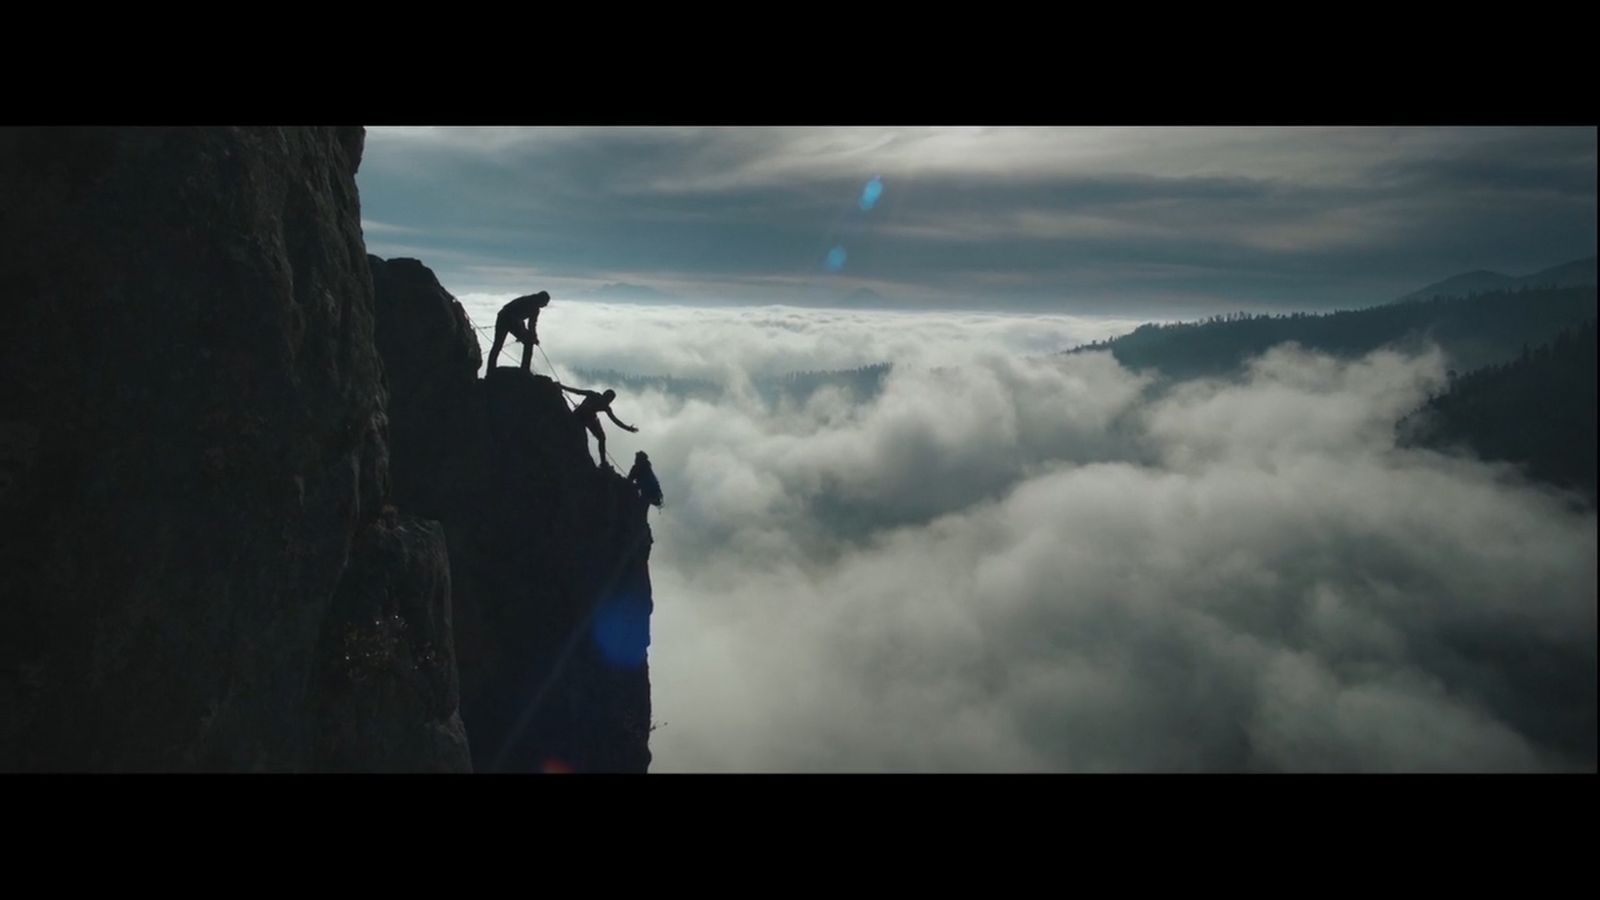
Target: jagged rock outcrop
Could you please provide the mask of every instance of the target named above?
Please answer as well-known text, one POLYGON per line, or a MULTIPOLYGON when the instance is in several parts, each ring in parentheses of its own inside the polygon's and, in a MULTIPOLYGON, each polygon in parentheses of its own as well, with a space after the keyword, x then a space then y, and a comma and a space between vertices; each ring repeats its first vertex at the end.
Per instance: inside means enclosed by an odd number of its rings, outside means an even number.
POLYGON ((418 429, 395 427, 392 451, 396 497, 411 498, 410 508, 442 522, 449 544, 463 715, 477 771, 645 771, 649 762, 650 697, 646 659, 651 599, 647 561, 651 542, 645 506, 620 473, 596 468, 583 429, 550 379, 502 366, 483 379, 460 377, 475 370, 481 358, 466 316, 429 270, 416 261, 372 259, 379 309, 378 337, 393 390, 390 405, 394 421, 416 415, 418 429), (422 423, 448 421, 448 440, 438 440, 422 423), (391 312, 412 324, 386 322, 391 312))
POLYGON ((432 272, 415 259, 383 260, 368 256, 375 288, 377 347, 385 365, 391 400, 388 410, 391 457, 395 504, 407 512, 435 518, 448 504, 454 484, 465 475, 452 467, 461 457, 452 451, 471 422, 471 411, 463 402, 472 395, 483 357, 472 325, 461 304, 441 286, 432 272))
POLYGON ((620 474, 593 466, 583 432, 550 380, 505 367, 481 382, 483 417, 467 445, 479 478, 462 496, 470 513, 444 519, 452 531, 462 600, 458 646, 463 685, 463 713, 475 742, 475 764, 490 771, 569 769, 577 771, 646 771, 651 701, 645 655, 652 602, 647 564, 651 540, 644 504, 620 474))
POLYGON ((467 753, 453 725, 448 568, 438 529, 382 512, 390 492, 384 390, 374 331, 372 278, 361 233, 355 181, 364 138, 360 128, 15 128, 0 130, 0 280, 7 303, 0 350, 0 711, 0 770, 305 770, 319 767, 465 769, 467 753), (324 694, 347 628, 373 611, 405 617, 413 643, 365 675, 394 683, 324 694))

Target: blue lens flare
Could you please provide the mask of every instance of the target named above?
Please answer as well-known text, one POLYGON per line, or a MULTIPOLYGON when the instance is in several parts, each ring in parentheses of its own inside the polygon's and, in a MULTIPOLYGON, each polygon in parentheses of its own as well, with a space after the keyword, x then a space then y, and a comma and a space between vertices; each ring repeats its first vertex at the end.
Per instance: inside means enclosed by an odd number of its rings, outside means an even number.
POLYGON ((836 272, 841 271, 845 264, 847 256, 845 249, 841 246, 835 246, 828 253, 823 264, 829 272, 836 272))
POLYGON ((650 608, 648 602, 638 595, 625 592, 608 599, 597 608, 592 625, 592 636, 606 662, 620 668, 636 668, 645 664, 650 640, 649 629, 650 608))
POLYGON ((860 209, 864 211, 870 211, 882 195, 884 187, 880 176, 873 176, 863 188, 858 202, 860 209))

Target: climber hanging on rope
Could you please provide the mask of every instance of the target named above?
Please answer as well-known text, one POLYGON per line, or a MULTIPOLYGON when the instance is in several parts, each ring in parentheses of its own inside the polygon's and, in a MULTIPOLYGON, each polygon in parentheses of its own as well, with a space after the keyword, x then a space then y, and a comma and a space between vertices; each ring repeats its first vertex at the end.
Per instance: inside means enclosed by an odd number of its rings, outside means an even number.
POLYGON ((519 297, 506 304, 499 312, 496 319, 495 334, 485 373, 494 369, 508 333, 523 344, 522 367, 525 371, 530 371, 533 346, 539 344, 536 326, 540 310, 548 305, 550 298, 548 292, 543 291, 519 297))
POLYGON ((598 442, 599 465, 603 468, 608 467, 605 445, 605 436, 598 419, 598 414, 604 412, 617 426, 632 433, 637 433, 638 429, 623 422, 615 416, 609 407, 615 397, 615 390, 607 389, 603 393, 568 387, 557 382, 558 387, 569 393, 580 395, 584 398, 573 411, 580 421, 596 438, 598 442))
POLYGON ((659 507, 663 506, 664 500, 660 484, 647 455, 644 451, 637 451, 634 464, 627 477, 629 482, 633 484, 639 493, 640 499, 648 504, 659 507))

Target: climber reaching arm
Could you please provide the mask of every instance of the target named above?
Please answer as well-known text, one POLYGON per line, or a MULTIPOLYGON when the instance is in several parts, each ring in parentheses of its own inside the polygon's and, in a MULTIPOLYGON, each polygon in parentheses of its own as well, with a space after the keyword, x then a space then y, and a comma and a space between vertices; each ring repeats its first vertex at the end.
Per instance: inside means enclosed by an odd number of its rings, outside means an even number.
POLYGON ((597 396, 596 392, 582 389, 568 387, 557 382, 558 387, 567 392, 587 397, 597 396))
POLYGON ((606 415, 617 425, 621 428, 632 433, 636 433, 638 429, 623 422, 615 416, 615 415, 608 407, 605 411, 606 415))

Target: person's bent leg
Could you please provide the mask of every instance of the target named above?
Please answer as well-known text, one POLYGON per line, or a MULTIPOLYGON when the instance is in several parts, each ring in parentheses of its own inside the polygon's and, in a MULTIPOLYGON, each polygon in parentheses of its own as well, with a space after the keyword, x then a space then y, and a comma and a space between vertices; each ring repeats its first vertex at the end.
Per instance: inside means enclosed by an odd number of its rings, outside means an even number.
POLYGON ((605 441, 605 436, 602 428, 596 419, 590 419, 586 424, 588 429, 596 438, 598 445, 598 465, 602 467, 606 465, 605 441))
POLYGON ((507 333, 505 329, 497 323, 495 331, 495 336, 486 366, 485 377, 495 368, 497 359, 503 347, 507 333))
POLYGON ((532 355, 531 334, 522 321, 513 321, 508 324, 509 332, 523 344, 522 359, 522 368, 526 371, 531 371, 531 361, 532 355))

